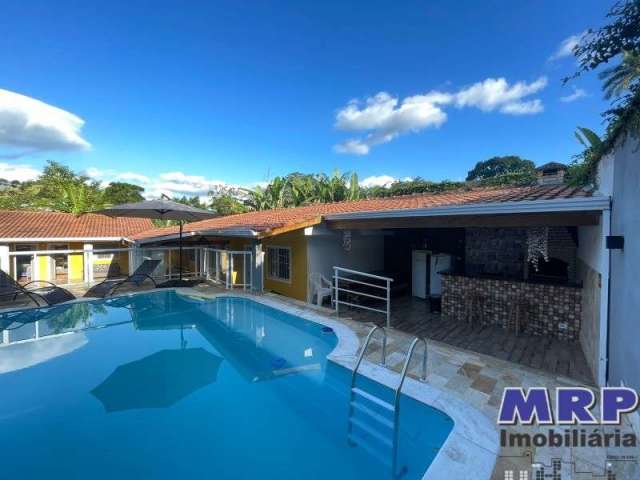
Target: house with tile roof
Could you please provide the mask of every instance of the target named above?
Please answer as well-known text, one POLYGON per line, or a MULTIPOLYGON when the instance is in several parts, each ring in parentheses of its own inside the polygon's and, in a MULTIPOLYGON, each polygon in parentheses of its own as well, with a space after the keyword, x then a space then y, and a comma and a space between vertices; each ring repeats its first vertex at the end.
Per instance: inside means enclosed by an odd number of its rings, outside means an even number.
POLYGON ((89 266, 83 251, 97 249, 121 249, 134 245, 133 236, 154 227, 149 219, 121 218, 112 218, 101 215, 87 214, 79 216, 60 212, 0 210, 0 266, 20 282, 25 283, 32 280, 46 280, 61 284, 79 282, 108 275, 120 275, 129 271, 129 256, 127 252, 95 253, 89 266))
MULTIPOLYGON (((538 185, 523 187, 469 188, 442 193, 368 199, 244 213, 184 225, 186 243, 221 250, 252 252, 251 267, 236 265, 231 275, 241 278, 251 275, 253 288, 305 301, 321 302, 318 283, 335 292, 331 304, 355 316, 354 310, 365 309, 379 323, 389 322, 394 309, 407 304, 405 328, 419 334, 426 312, 441 312, 444 318, 460 320, 459 324, 497 326, 516 335, 522 332, 576 345, 575 362, 561 362, 562 347, 552 355, 532 351, 518 352, 516 346, 502 356, 519 355, 533 367, 548 361, 551 370, 562 364, 569 374, 591 382, 602 382, 605 367, 602 357, 608 286, 603 250, 611 198, 588 189, 572 187, 551 179, 548 171, 538 185), (336 272, 341 283, 335 288, 336 272)), ((177 227, 137 233, 131 236, 139 247, 176 245, 177 227)), ((212 265, 207 271, 218 271, 221 265, 212 265)))

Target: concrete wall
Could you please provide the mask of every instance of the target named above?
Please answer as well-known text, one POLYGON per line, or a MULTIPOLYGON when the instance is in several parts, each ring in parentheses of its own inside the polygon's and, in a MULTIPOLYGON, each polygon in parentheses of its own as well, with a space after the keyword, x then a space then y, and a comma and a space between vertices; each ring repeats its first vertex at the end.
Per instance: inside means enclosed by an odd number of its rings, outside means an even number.
POLYGON ((614 152, 614 189, 611 220, 611 235, 623 235, 625 239, 624 250, 611 250, 611 276, 609 334, 609 384, 616 385, 624 384, 635 389, 640 389, 640 322, 639 318, 640 306, 640 215, 640 142, 636 139, 630 138, 614 152))
POLYGON ((308 236, 308 267, 309 273, 321 273, 330 280, 333 276, 333 266, 337 266, 367 272, 384 270, 384 237, 380 234, 363 234, 357 231, 352 231, 351 246, 350 252, 343 249, 343 237, 341 232, 326 231, 315 227, 315 232, 311 231, 312 235, 308 236))

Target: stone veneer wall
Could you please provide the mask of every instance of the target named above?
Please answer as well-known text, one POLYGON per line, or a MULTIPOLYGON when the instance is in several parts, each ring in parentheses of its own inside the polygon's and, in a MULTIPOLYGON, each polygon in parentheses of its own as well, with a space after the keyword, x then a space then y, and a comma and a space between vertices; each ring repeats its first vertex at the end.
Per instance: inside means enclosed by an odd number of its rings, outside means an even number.
POLYGON ((546 335, 565 340, 578 340, 580 333, 582 309, 582 292, 580 288, 558 285, 530 283, 518 281, 451 275, 443 275, 442 310, 443 315, 456 321, 465 321, 466 303, 475 294, 485 299, 484 323, 500 326, 504 328, 513 328, 515 306, 520 301, 526 301, 529 306, 528 311, 529 319, 524 332, 536 335, 546 335))
POLYGON ((465 261, 467 274, 478 274, 482 273, 510 277, 522 278, 524 274, 526 245, 526 230, 521 228, 467 228, 465 238, 465 261))
MULTIPOLYGON (((522 228, 467 228, 465 239, 466 273, 471 274, 483 274, 498 275, 513 278, 524 278, 527 234, 526 229, 522 228)), ((548 242, 548 256, 565 261, 568 265, 568 277, 570 281, 574 281, 576 277, 576 254, 577 248, 575 240, 567 227, 549 227, 548 242)))

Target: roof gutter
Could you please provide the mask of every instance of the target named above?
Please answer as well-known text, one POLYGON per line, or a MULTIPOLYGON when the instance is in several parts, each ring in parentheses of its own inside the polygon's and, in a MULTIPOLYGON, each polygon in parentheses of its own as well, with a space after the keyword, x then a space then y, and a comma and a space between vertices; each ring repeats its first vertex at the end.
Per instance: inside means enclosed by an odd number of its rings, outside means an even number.
POLYGON ((105 242, 124 241, 131 242, 131 240, 125 237, 16 237, 12 238, 0 238, 0 243, 22 243, 45 242, 105 242))
POLYGON ((450 216, 463 215, 483 215, 506 214, 541 213, 595 211, 608 210, 611 199, 607 196, 594 196, 592 197, 584 197, 550 200, 529 200, 504 202, 479 203, 464 205, 411 209, 403 209, 376 211, 345 213, 324 215, 324 219, 329 221, 336 220, 378 219, 393 218, 450 216))

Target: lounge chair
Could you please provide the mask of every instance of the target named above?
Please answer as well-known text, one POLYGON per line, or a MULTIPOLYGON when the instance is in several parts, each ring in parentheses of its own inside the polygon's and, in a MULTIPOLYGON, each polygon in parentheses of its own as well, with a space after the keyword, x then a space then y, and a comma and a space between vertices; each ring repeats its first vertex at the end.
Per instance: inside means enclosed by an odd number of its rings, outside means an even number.
POLYGON ((133 274, 125 278, 115 279, 107 279, 102 282, 97 284, 92 287, 85 293, 84 297, 95 297, 102 298, 113 295, 117 289, 126 284, 129 283, 139 286, 146 280, 151 280, 155 288, 157 285, 151 275, 162 261, 158 260, 144 260, 141 265, 137 268, 133 274))
POLYGON ((8 274, 4 271, 0 270, 0 299, 10 298, 14 302, 20 296, 25 296, 34 302, 37 306, 52 305, 71 300, 76 298, 71 292, 50 282, 42 280, 36 280, 29 282, 25 285, 21 285, 8 274))

